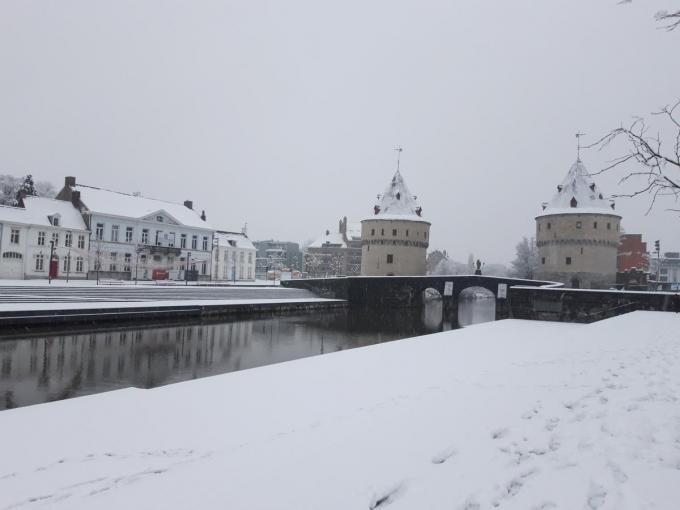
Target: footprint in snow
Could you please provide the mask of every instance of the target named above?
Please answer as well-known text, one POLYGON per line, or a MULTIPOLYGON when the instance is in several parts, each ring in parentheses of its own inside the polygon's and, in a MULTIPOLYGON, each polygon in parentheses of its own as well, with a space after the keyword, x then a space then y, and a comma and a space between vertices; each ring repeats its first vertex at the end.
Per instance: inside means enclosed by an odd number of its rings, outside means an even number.
POLYGON ((501 439, 507 436, 509 432, 509 428, 500 428, 493 430, 491 433, 491 438, 495 440, 500 439, 501 439))
POLYGON ((605 502, 607 494, 606 490, 600 485, 591 484, 590 490, 588 496, 587 502, 589 509, 595 510, 601 507, 605 502))
POLYGON ((449 447, 432 457, 431 462, 434 464, 442 464, 452 457, 458 452, 454 447, 449 447))

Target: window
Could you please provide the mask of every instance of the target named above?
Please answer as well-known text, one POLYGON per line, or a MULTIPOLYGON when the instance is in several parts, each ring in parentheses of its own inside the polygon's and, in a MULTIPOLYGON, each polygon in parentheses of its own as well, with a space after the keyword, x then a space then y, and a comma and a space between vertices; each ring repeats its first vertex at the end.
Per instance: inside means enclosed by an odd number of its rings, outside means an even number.
POLYGON ((125 238, 125 242, 130 243, 134 242, 133 241, 133 228, 131 227, 126 227, 125 238))
POLYGON ((70 272, 70 256, 67 255, 63 260, 63 272, 70 272))
POLYGON ((545 259, 546 261, 545 257, 542 257, 541 259, 541 263, 544 264, 545 264, 545 259))
POLYGON ((409 231, 408 228, 405 232, 406 237, 410 236, 409 235, 409 231))
POLYGON ((65 247, 71 247, 72 245, 72 236, 73 236, 71 232, 67 232, 65 235, 65 239, 64 244, 65 247))
POLYGON ((547 229, 550 230, 551 228, 551 224, 549 221, 547 224, 547 229))
POLYGON ((251 264, 252 264, 252 253, 249 253, 248 256, 248 263, 251 264))
POLYGON ((607 230, 611 230, 611 223, 607 223, 607 230))
POLYGON ((395 236, 397 236, 397 229, 393 229, 392 231, 392 235, 395 236))
POLYGON ((16 229, 12 228, 10 234, 10 243, 15 244, 19 244, 20 238, 20 233, 19 229, 16 229))
POLYGON ((59 243, 59 233, 55 232, 56 233, 52 233, 52 241, 55 247, 57 247, 59 243))
POLYGON ((571 257, 566 257, 566 265, 571 265, 572 261, 571 257))
POLYGON ((206 262, 202 262, 201 269, 201 273, 202 275, 206 275, 207 273, 207 264, 206 262))
POLYGON ((375 234, 375 229, 371 229, 371 236, 374 236, 375 234))
POLYGON ((165 221, 164 220, 163 216, 159 215, 156 216, 156 221, 161 222, 165 221))
POLYGON ((38 236, 37 243, 38 245, 43 246, 45 245, 45 232, 38 232, 38 236))
POLYGON ((185 234, 181 234, 180 241, 180 248, 186 248, 187 240, 187 235, 185 234))
POLYGON ((59 226, 60 222, 59 221, 59 216, 54 216, 52 219, 52 225, 55 226, 59 226))
POLYGON ((537 229, 540 233, 541 228, 541 224, 539 222, 537 225, 537 229))
POLYGON ((103 239, 104 225, 103 223, 97 223, 96 227, 96 231, 95 235, 96 239, 101 240, 103 239))
POLYGON ((386 262, 389 264, 392 264, 394 259, 393 254, 387 254, 386 258, 386 262))
POLYGON ((582 227, 582 223, 581 221, 577 221, 576 223, 576 227, 577 229, 581 229, 582 227))
POLYGON ((574 196, 573 198, 572 196, 570 203, 571 208, 576 208, 578 203, 574 196))
POLYGON ((170 247, 174 247, 175 239, 175 234, 174 232, 170 232, 167 237, 168 241, 168 246, 170 247))
POLYGON ((142 244, 148 245, 149 243, 149 230, 147 229, 143 229, 142 232, 142 244))
POLYGON ((129 272, 131 271, 131 264, 132 256, 129 252, 124 255, 124 269, 122 270, 129 272))
POLYGON ((35 262, 35 270, 38 271, 44 271, 44 254, 40 253, 36 255, 35 262))
POLYGON ((596 229, 597 229, 597 226, 598 224, 596 220, 593 224, 593 228, 596 229))
POLYGON ((427 239, 427 234, 428 236, 427 232, 424 232, 424 238, 427 239))
POLYGON ((381 235, 385 236, 384 235, 384 229, 381 229, 381 235))
POLYGON ((207 236, 203 236, 202 243, 202 249, 205 251, 209 250, 208 249, 208 238, 207 236))
POLYGON ((118 242, 119 238, 119 225, 112 225, 111 232, 111 241, 114 242, 118 242))
POLYGON ((240 262, 243 263, 244 261, 244 252, 240 252, 240 262))
POLYGON ((156 232, 155 239, 155 244, 156 246, 160 246, 161 245, 162 235, 162 231, 157 230, 156 232))
POLYGON ((192 238, 192 249, 197 249, 197 243, 198 237, 197 235, 193 235, 192 238))
POLYGON ((584 251, 583 247, 581 247, 580 250, 580 254, 583 255, 584 251))
POLYGON ((83 272, 84 268, 84 264, 83 257, 77 257, 76 260, 76 269, 75 267, 76 272, 83 272))
POLYGON ((79 235, 78 240, 78 248, 80 249, 84 249, 85 247, 85 236, 83 235, 79 235))

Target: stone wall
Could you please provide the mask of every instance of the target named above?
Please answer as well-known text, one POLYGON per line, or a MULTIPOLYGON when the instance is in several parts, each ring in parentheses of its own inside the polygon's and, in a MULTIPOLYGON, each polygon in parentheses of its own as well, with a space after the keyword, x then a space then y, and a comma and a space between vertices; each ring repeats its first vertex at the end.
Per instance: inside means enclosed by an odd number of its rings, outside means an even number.
POLYGON ((413 276, 426 275, 426 254, 429 243, 429 236, 430 224, 425 221, 403 220, 389 220, 376 218, 362 221, 362 237, 361 276, 413 276))

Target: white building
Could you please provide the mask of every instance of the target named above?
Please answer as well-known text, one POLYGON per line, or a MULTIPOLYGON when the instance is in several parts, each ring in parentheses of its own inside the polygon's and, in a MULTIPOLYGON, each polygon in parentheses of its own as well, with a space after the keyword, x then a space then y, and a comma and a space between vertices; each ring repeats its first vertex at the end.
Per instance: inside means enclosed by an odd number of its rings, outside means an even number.
POLYGON ((193 210, 193 204, 190 200, 180 204, 141 196, 137 193, 129 194, 78 184, 75 177, 66 177, 64 187, 56 197, 61 200, 72 202, 80 211, 91 234, 90 257, 90 278, 94 278, 98 269, 99 276, 123 279, 147 279, 156 278, 184 279, 187 268, 197 271, 200 279, 209 279, 214 230, 205 220, 205 214, 199 214, 193 210))
POLYGON ((215 235, 215 247, 213 255, 213 279, 234 281, 237 280, 255 280, 256 248, 250 240, 244 233, 240 233, 224 231, 217 231, 215 235))
POLYGON ((417 204, 416 199, 409 191, 398 169, 384 193, 379 196, 379 203, 374 206, 374 215, 362 221, 361 243, 362 243, 361 276, 401 276, 426 275, 426 253, 429 243, 430 223, 422 218, 422 208, 417 204))
POLYGON ((89 234, 78 210, 70 202, 31 196, 20 200, 18 207, 0 206, 0 279, 47 279, 51 271, 52 278, 85 279, 88 271, 88 246, 89 234), (50 254, 52 254, 52 264, 50 264, 50 254))

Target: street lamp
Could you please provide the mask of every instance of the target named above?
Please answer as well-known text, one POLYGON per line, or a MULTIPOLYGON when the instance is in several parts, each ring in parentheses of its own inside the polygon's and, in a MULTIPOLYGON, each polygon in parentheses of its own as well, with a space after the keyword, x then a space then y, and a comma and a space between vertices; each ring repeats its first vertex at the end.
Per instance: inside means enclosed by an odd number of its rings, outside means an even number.
POLYGON ((187 260, 185 272, 185 286, 188 286, 188 281, 190 266, 190 262, 191 252, 187 252, 187 260))
POLYGON ((69 281, 70 268, 71 260, 71 248, 69 247, 67 258, 67 264, 66 283, 70 282, 69 281))
POLYGON ((52 274, 51 267, 52 269, 52 262, 54 251, 54 240, 50 240, 50 255, 48 265, 48 284, 51 284, 52 274))

